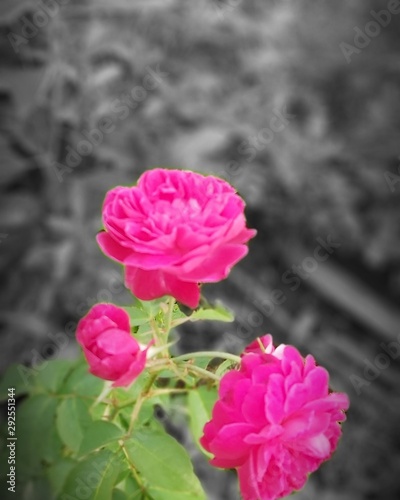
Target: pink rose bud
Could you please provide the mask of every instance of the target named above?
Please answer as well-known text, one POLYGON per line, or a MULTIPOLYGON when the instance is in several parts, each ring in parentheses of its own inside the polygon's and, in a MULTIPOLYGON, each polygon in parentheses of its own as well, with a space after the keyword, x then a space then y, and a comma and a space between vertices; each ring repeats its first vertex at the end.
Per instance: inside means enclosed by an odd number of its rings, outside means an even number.
POLYGON ((192 308, 198 307, 200 296, 199 283, 216 282, 226 278, 233 266, 248 253, 247 243, 257 232, 247 228, 244 213, 244 202, 230 185, 223 180, 212 176, 205 176, 188 171, 161 169, 155 169, 143 173, 135 187, 118 187, 108 192, 103 205, 103 220, 105 231, 98 234, 97 240, 100 247, 106 255, 126 266, 125 277, 126 286, 141 300, 150 300, 169 295, 192 308))
POLYGON ((336 448, 341 434, 341 423, 346 417, 344 412, 350 406, 347 394, 330 392, 328 371, 318 366, 310 354, 304 359, 294 347, 281 345, 275 349, 272 343, 272 337, 268 335, 260 339, 264 349, 258 343, 252 343, 243 354, 240 369, 226 373, 221 380, 218 400, 213 409, 212 420, 206 424, 201 442, 202 446, 214 456, 213 465, 224 468, 237 468, 243 500, 273 500, 282 498, 303 487, 309 474, 317 469, 323 461, 329 459, 336 448))
POLYGON ((90 310, 88 314, 79 321, 76 334, 77 340, 82 347, 85 356, 89 364, 91 374, 106 380, 114 381, 113 387, 128 386, 145 368, 147 350, 150 346, 141 351, 139 343, 131 336, 129 318, 128 314, 122 309, 111 304, 97 304, 90 310))

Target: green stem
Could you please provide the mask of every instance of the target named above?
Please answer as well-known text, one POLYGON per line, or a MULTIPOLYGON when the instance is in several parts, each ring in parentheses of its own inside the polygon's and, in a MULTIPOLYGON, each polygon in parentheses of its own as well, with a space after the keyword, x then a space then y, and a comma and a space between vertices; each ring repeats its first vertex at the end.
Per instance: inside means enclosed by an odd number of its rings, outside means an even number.
POLYGON ((228 359, 233 361, 238 364, 241 362, 241 358, 239 356, 232 354, 223 352, 213 351, 198 351, 200 352, 187 353, 173 358, 173 361, 177 361, 186 360, 194 358, 204 357, 228 359))
MULTIPOLYGON (((174 328, 183 324, 190 321, 194 321, 196 320, 192 320, 190 316, 186 317, 188 318, 183 318, 175 320, 176 321, 171 321, 171 325, 170 329, 174 328)), ((143 334, 141 335, 146 335, 154 332, 154 330, 152 329, 141 333, 143 334)))
POLYGON ((186 393, 190 390, 189 388, 181 389, 172 388, 170 389, 157 389, 151 392, 151 394, 149 394, 149 399, 156 396, 168 394, 173 394, 186 393))
MULTIPOLYGON (((164 394, 175 393, 183 393, 188 391, 188 389, 178 389, 172 388, 174 389, 155 389, 150 392, 149 390, 146 396, 146 399, 150 399, 153 397, 164 394)), ((114 407, 118 411, 137 402, 138 398, 134 398, 136 399, 131 399, 118 406, 114 407)))
POLYGON ((132 413, 128 430, 128 436, 130 436, 132 432, 134 423, 139 414, 141 408, 143 404, 146 399, 146 395, 141 394, 138 398, 134 407, 132 413))
POLYGON ((163 357, 168 358, 170 357, 169 350, 168 339, 170 331, 172 327, 172 323, 173 311, 175 303, 175 299, 173 297, 169 297, 168 302, 166 316, 166 322, 163 331, 160 335, 163 335, 160 337, 161 343, 161 347, 164 347, 162 354, 163 357))
POLYGON ((172 328, 179 326, 185 323, 191 321, 195 321, 193 320, 192 320, 190 316, 189 316, 185 318, 181 318, 176 320, 172 322, 172 328))
POLYGON ((195 365, 186 365, 186 368, 190 371, 197 373, 206 377, 214 380, 220 382, 221 378, 213 373, 206 370, 195 365))
POLYGON ((173 311, 175 303, 175 299, 172 297, 171 296, 168 300, 168 304, 167 321, 165 330, 166 340, 168 339, 168 335, 171 329, 172 323, 173 311))
POLYGON ((158 346, 159 346, 163 345, 163 341, 162 341, 160 332, 155 319, 153 318, 149 321, 152 328, 153 337, 155 341, 155 345, 158 346))
POLYGON ((105 382, 105 383, 102 391, 95 401, 94 400, 93 407, 104 401, 107 396, 111 391, 113 389, 112 384, 112 382, 108 381, 105 382))
MULTIPOLYGON (((184 373, 179 373, 179 369, 180 365, 173 362, 177 359, 180 361, 185 361, 185 355, 183 355, 182 358, 183 359, 173 358, 155 360, 149 368, 156 368, 157 372, 165 368, 168 368, 172 370, 177 374, 178 378, 184 377, 184 373)), ((190 363, 187 363, 182 365, 186 370, 198 373, 214 380, 220 381, 220 377, 202 368, 197 366, 190 363)), ((190 357, 196 357, 195 355, 190 357)))
POLYGON ((134 423, 139 414, 141 408, 144 402, 147 398, 150 390, 157 376, 158 375, 153 375, 148 382, 142 393, 139 396, 136 401, 131 417, 128 431, 128 435, 130 435, 132 431, 134 423))
POLYGON ((124 403, 115 407, 116 414, 120 410, 137 402, 138 398, 134 398, 124 402, 124 403))
POLYGON ((129 455, 125 447, 123 440, 120 440, 119 444, 120 444, 122 450, 126 458, 133 475, 140 488, 142 492, 142 494, 141 498, 145 496, 146 490, 145 486, 138 472, 135 467, 131 462, 129 455))
POLYGON ((170 370, 174 372, 178 379, 184 380, 184 374, 180 372, 178 365, 174 363, 170 357, 164 357, 164 358, 152 360, 147 366, 149 372, 153 374, 156 378, 159 372, 163 371, 165 369, 170 370))

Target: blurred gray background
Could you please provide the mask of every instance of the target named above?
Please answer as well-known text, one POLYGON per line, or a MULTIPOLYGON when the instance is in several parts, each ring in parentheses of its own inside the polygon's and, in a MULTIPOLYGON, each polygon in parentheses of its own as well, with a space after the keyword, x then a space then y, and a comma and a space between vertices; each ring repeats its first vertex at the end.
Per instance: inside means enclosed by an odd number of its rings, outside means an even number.
MULTIPOLYGON (((101 225, 101 205, 106 191, 116 185, 131 185, 145 169, 157 166, 188 168, 221 176, 233 184, 246 201, 249 226, 258 229, 258 236, 250 242, 250 253, 223 283, 203 287, 209 301, 220 299, 237 315, 235 324, 197 324, 181 331, 181 350, 218 348, 238 352, 257 336, 270 331, 277 342, 291 343, 329 369, 333 388, 349 393, 351 406, 338 452, 310 481, 305 490, 294 497, 299 500, 397 500, 400 496, 400 432, 399 428, 400 292, 400 3, 396 0, 291 0, 145 0, 2 0, 0 7, 1 82, 0 87, 0 342, 0 374, 13 361, 29 364, 40 358, 77 356, 74 334, 76 322, 97 301, 129 302, 120 267, 101 255, 94 238, 101 225), (68 335, 68 345, 60 351, 53 341, 58 332, 68 335)), ((189 444, 210 499, 238 499, 235 478, 210 469, 189 444)))

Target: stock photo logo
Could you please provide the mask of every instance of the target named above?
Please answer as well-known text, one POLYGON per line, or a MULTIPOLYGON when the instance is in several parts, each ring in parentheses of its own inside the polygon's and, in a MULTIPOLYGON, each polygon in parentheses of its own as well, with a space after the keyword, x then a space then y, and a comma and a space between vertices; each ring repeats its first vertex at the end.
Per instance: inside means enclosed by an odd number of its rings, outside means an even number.
POLYGON ((353 28, 355 33, 353 40, 353 44, 342 41, 339 46, 344 57, 347 63, 351 63, 354 54, 358 55, 366 48, 370 45, 371 41, 380 35, 382 31, 382 28, 386 28, 391 22, 393 17, 400 13, 400 0, 389 0, 385 9, 379 11, 371 10, 369 13, 372 19, 365 24, 363 28, 356 26, 353 28))
POLYGON ((70 3, 70 0, 41 0, 32 6, 31 13, 22 15, 18 19, 16 32, 11 31, 7 34, 7 38, 13 49, 16 53, 19 53, 22 47, 26 46, 33 39, 43 30, 47 27, 52 20, 60 13, 60 9, 70 3))
POLYGON ((395 364, 400 356, 400 333, 397 337, 397 341, 392 341, 387 343, 381 342, 379 347, 384 351, 376 355, 372 361, 364 358, 362 362, 364 367, 363 370, 362 375, 354 373, 349 376, 349 379, 353 386, 355 391, 358 396, 362 394, 363 388, 371 386, 371 383, 378 379, 382 372, 388 369, 391 365, 395 364))

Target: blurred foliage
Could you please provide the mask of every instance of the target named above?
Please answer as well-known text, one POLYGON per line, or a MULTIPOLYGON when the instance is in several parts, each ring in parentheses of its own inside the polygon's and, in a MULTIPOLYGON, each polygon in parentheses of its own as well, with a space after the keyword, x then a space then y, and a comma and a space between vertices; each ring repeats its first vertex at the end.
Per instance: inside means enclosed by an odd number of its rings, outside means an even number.
MULTIPOLYGON (((3 292, 0 299, 3 354, 1 370, 12 360, 30 363, 36 349, 42 353, 50 332, 66 331, 72 340, 62 355, 75 356, 74 324, 95 301, 127 302, 119 268, 103 257, 94 240, 101 225, 101 206, 106 190, 118 184, 132 184, 143 170, 162 164, 221 175, 235 185, 247 202, 249 223, 260 232, 250 247, 251 255, 239 268, 250 284, 245 290, 240 274, 215 288, 205 287, 206 297, 221 296, 242 319, 254 312, 253 290, 284 289, 282 275, 307 248, 312 256, 317 237, 331 236, 341 244, 328 264, 339 265, 352 291, 352 277, 375 292, 391 310, 400 299, 400 183, 388 184, 387 173, 396 181, 399 171, 399 15, 393 15, 388 25, 347 63, 340 43, 354 44, 355 26, 363 30, 372 17, 370 11, 387 8, 387 2, 355 1, 201 0, 195 3, 178 0, 55 1, 59 9, 43 27, 37 28, 38 4, 29 0, 4 0, 0 9, 0 52, 3 64, 0 92, 0 150, 2 162, 0 174, 0 269, 3 292), (288 123, 265 144, 250 145, 259 134, 269 137, 275 113, 286 115, 288 123), (112 133, 105 133, 95 146, 84 149, 82 141, 107 122, 115 127, 112 133), (153 71, 164 75, 153 88, 141 92, 153 71), (72 166, 67 163, 78 147, 84 150, 72 166), (10 33, 22 37, 37 30, 31 38, 10 38, 10 33)), ((324 294, 309 281, 295 293, 287 292, 287 301, 253 330, 255 336, 272 328, 281 339, 300 344, 332 365, 333 378, 340 387, 354 392, 348 380, 349 373, 359 373, 363 356, 371 360, 378 350, 379 331, 371 328, 359 312, 363 303, 375 310, 373 296, 355 293, 344 310, 333 299, 342 293, 327 279, 324 294)), ((388 452, 372 481, 369 469, 380 461, 368 445, 371 433, 377 434, 376 403, 394 423, 399 412, 387 402, 394 392, 398 363, 379 378, 366 397, 355 398, 351 439, 356 445, 343 444, 342 461, 347 453, 349 462, 332 461, 309 487, 308 498, 320 498, 320 481, 343 499, 346 491, 353 498, 395 498, 395 480, 390 476, 400 460, 389 443, 393 427, 373 444, 388 452)), ((220 331, 211 327, 209 337, 195 340, 200 344, 223 343, 220 331)), ((189 346, 197 329, 192 325, 192 336, 183 340, 189 346)), ((381 323, 391 324, 382 312, 381 323)))

